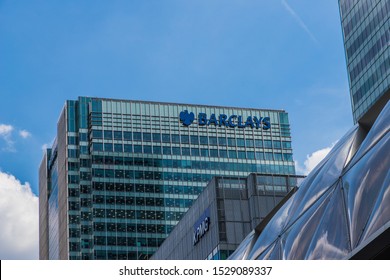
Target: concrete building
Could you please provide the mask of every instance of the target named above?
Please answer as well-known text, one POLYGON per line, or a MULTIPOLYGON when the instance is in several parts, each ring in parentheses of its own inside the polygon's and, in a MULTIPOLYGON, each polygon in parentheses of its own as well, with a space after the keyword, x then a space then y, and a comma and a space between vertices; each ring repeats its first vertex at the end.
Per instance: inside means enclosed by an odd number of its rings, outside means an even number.
POLYGON ((304 176, 259 174, 253 173, 246 178, 228 177, 214 177, 205 189, 152 257, 152 259, 219 259, 227 259, 236 249, 245 237, 285 198, 287 194, 295 192, 297 186, 304 176))

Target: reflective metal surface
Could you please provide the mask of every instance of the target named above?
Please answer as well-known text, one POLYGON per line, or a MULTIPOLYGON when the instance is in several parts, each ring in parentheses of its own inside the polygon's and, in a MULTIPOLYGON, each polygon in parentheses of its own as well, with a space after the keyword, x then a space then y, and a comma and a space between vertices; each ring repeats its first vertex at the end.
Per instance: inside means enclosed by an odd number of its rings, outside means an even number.
POLYGON ((390 100, 367 135, 357 124, 352 128, 335 146, 327 156, 309 175, 301 184, 298 191, 289 199, 271 219, 260 234, 252 232, 239 247, 239 252, 233 254, 230 259, 344 259, 356 248, 378 232, 390 219, 390 100))

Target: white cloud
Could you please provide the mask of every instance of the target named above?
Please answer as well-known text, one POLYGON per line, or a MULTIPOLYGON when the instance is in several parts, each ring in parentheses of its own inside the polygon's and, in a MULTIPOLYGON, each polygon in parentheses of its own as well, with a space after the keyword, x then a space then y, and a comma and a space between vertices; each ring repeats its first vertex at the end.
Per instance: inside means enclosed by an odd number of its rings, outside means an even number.
POLYGON ((281 0, 281 2, 283 6, 292 17, 296 20, 299 25, 309 36, 314 42, 318 44, 318 40, 317 39, 309 29, 302 19, 301 18, 295 11, 285 0, 281 0))
POLYGON ((334 143, 329 147, 324 148, 316 151, 306 156, 306 159, 303 168, 296 160, 295 164, 297 173, 300 174, 308 175, 321 161, 325 158, 334 146, 337 141, 334 143))
POLYGON ((14 142, 11 138, 12 133, 14 129, 14 127, 10 125, 2 124, 0 124, 0 138, 1 138, 6 142, 6 146, 3 150, 12 152, 15 151, 14 146, 14 142))
MULTIPOLYGON (((15 143, 12 136, 13 132, 15 129, 12 125, 2 124, 0 124, 0 139, 3 139, 6 144, 5 146, 0 149, 7 152, 16 152, 15 145, 15 143)), ((24 139, 28 138, 32 136, 30 132, 24 129, 20 129, 19 132, 19 136, 23 138, 24 139)))
POLYGON ((39 243, 38 239, 39 233, 38 227, 39 222, 38 215, 38 197, 32 193, 29 183, 23 184, 12 175, 4 173, 0 171, 0 249, 0 259, 38 259, 39 254, 38 251, 39 243))
POLYGON ((20 130, 19 133, 20 136, 25 139, 29 137, 31 137, 31 133, 26 130, 20 130))
POLYGON ((6 137, 4 136, 10 135, 14 128, 10 125, 0 124, 0 136, 2 137, 6 137))

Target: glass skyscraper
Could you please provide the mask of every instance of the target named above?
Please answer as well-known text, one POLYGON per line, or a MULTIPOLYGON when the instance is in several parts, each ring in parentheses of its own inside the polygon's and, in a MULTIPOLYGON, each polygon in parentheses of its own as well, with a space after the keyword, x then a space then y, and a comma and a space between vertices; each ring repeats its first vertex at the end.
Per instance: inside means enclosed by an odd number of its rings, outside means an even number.
POLYGON ((48 149, 42 161, 39 174, 40 198, 40 259, 147 259, 154 253, 214 175, 244 177, 253 172, 295 175, 288 115, 284 110, 266 110, 150 102, 80 97, 75 101, 67 101, 57 124, 57 136, 52 148, 48 149))
POLYGON ((390 0, 339 0, 339 3, 344 41, 350 88, 351 99, 354 121, 371 126, 380 111, 385 105, 390 96, 390 0), (373 104, 381 105, 372 109, 373 104))

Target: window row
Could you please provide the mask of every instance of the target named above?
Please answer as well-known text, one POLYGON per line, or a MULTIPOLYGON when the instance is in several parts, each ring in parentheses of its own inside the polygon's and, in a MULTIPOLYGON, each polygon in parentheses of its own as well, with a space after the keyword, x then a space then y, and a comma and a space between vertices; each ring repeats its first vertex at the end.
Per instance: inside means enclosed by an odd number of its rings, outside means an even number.
POLYGON ((97 169, 94 169, 92 176, 96 178, 106 178, 127 179, 150 180, 157 180, 180 181, 205 182, 210 181, 216 175, 208 174, 200 174, 184 173, 174 172, 144 171, 122 170, 97 169))
POLYGON ((125 153, 148 154, 188 156, 205 157, 210 157, 240 159, 274 160, 289 161, 292 159, 292 154, 288 153, 274 153, 258 151, 243 151, 220 149, 213 149, 192 147, 190 148, 186 147, 156 146, 142 145, 120 144, 104 143, 106 144, 98 143, 92 143, 91 152, 112 152, 125 153))
POLYGON ((95 238, 94 236, 94 241, 95 245, 104 246, 125 246, 136 247, 141 246, 154 247, 158 247, 163 243, 164 239, 160 238, 144 238, 144 241, 142 242, 138 239, 134 237, 104 237, 96 236, 95 238))
MULTIPOLYGON (((94 195, 93 200, 89 199, 82 199, 81 202, 75 201, 69 201, 69 210, 80 210, 80 207, 92 207, 92 203, 95 205, 99 204, 102 205, 111 205, 134 206, 139 206, 162 207, 173 207, 188 208, 192 205, 193 201, 192 199, 157 198, 151 197, 146 198, 142 197, 116 196, 112 196, 94 195)), ((190 187, 189 191, 193 189, 190 187)))
POLYGON ((387 30, 379 39, 368 51, 355 67, 350 71, 350 75, 351 85, 359 75, 378 53, 389 45, 390 41, 390 30, 387 30))
MULTIPOLYGON (((252 139, 217 137, 212 136, 208 137, 207 136, 168 134, 152 133, 130 132, 125 131, 97 130, 92 130, 92 139, 98 139, 126 141, 132 141, 164 143, 177 143, 197 145, 212 145, 236 147, 245 147, 270 148, 274 147, 279 149, 283 147, 288 149, 291 148, 291 142, 285 141, 276 141, 257 139, 256 140, 252 139)), ((283 129, 289 131, 289 125, 284 125, 283 129)))
POLYGON ((373 72, 369 78, 353 93, 353 100, 354 104, 356 104, 364 97, 369 93, 371 89, 377 82, 382 80, 388 74, 390 67, 390 57, 387 57, 373 72))
POLYGON ((355 27, 356 29, 357 24, 363 19, 362 15, 367 15, 367 12, 375 2, 376 1, 360 1, 361 5, 362 4, 358 9, 359 10, 354 11, 352 16, 349 20, 348 23, 344 24, 343 30, 344 32, 344 36, 347 37, 348 37, 352 30, 353 31, 355 27))
POLYGON ((161 185, 140 184, 118 183, 113 183, 93 182, 92 190, 97 191, 120 192, 132 193, 130 192, 145 193, 155 193, 174 194, 178 194, 199 195, 203 191, 204 187, 196 186, 183 186, 161 185))
MULTIPOLYGON (((207 161, 186 160, 168 159, 139 158, 127 157, 99 156, 95 155, 92 158, 92 163, 102 165, 115 165, 115 167, 126 166, 155 167, 162 168, 181 168, 186 169, 209 170, 220 170, 241 171, 245 172, 249 170, 249 171, 256 172, 256 164, 240 162, 207 161)), ((280 154, 264 153, 265 157, 264 158, 265 160, 282 159, 292 162, 292 154, 283 154, 283 156, 280 154)))
MULTIPOLYGON (((205 174, 189 173, 173 172, 151 171, 129 170, 122 170, 104 169, 94 168, 92 174, 93 178, 131 179, 144 180, 158 180, 179 181, 202 182, 209 182, 213 177, 218 175, 217 173, 213 174, 205 174)), ((210 169, 213 170, 219 170, 239 172, 249 172, 247 173, 255 172, 264 173, 291 174, 295 172, 294 166, 288 165, 264 164, 247 164, 235 163, 213 162, 204 162, 210 166, 216 165, 228 167, 227 168, 217 169, 210 169)), ((80 175, 68 175, 68 183, 73 184, 79 184, 80 180, 80 175)))
MULTIPOLYGON (((97 260, 146 260, 150 258, 153 254, 154 253, 143 251, 145 250, 130 251, 131 250, 126 251, 121 249, 117 250, 111 250, 111 246, 110 249, 104 250, 94 250, 94 253, 93 258, 97 260)), ((70 255, 70 259, 79 259, 79 256, 74 256, 70 255)), ((88 257, 90 256, 86 254, 82 254, 82 256, 88 257)), ((140 242, 138 243, 143 244, 141 240, 140 242)), ((146 240, 145 239, 145 244, 147 244, 146 240)))
MULTIPOLYGON (((123 219, 154 220, 158 220, 167 221, 165 220, 179 221, 185 212, 169 211, 152 211, 136 210, 138 211, 131 210, 109 209, 93 209, 93 218, 102 218, 119 219, 123 219)), ((71 222, 71 216, 76 220, 79 216, 77 215, 70 215, 69 216, 71 222)))
POLYGON ((377 6, 372 12, 372 17, 370 21, 363 30, 359 31, 359 35, 355 36, 351 36, 351 39, 354 38, 352 43, 350 44, 347 43, 349 46, 346 51, 347 52, 347 56, 350 60, 354 54, 359 50, 370 36, 382 22, 387 20, 389 18, 390 10, 390 0, 386 0, 386 4, 381 7, 377 6))
MULTIPOLYGON (((172 230, 174 226, 172 225, 166 225, 146 224, 124 223, 119 223, 107 222, 109 223, 101 222, 94 222, 93 228, 96 235, 100 235, 96 233, 104 233, 108 232, 109 233, 113 232, 124 233, 144 233, 169 234, 172 230)), ((80 229, 74 228, 69 228, 69 238, 81 238, 81 233, 80 229)), ((92 234, 92 229, 91 232, 92 234)))

